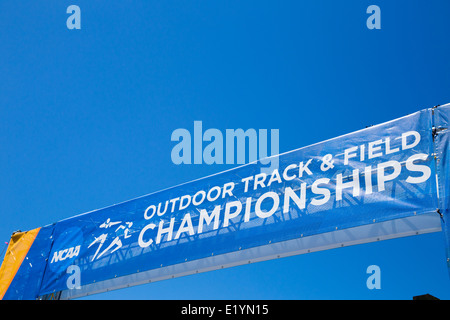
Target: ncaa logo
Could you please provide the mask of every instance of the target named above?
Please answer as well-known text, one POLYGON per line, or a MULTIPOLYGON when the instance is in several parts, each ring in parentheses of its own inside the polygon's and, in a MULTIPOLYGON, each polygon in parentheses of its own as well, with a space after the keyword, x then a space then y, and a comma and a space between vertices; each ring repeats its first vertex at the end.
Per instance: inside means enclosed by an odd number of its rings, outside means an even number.
POLYGON ((50 263, 52 263, 65 260, 68 258, 71 259, 74 257, 78 256, 80 249, 81 246, 79 244, 78 246, 65 249, 55 252, 54 251, 53 257, 50 263))
POLYGON ((50 261, 49 265, 50 269, 54 272, 61 272, 65 271, 67 267, 75 261, 80 254, 81 249, 81 245, 83 242, 83 234, 80 228, 75 227, 71 227, 62 232, 54 242, 52 250, 50 254, 50 261))

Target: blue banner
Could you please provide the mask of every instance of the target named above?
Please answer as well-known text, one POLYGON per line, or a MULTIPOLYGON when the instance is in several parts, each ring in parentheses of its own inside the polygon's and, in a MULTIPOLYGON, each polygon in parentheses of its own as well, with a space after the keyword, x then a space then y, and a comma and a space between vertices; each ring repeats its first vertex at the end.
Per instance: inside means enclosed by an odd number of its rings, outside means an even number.
POLYGON ((450 177, 450 160, 448 151, 450 146, 449 128, 450 112, 450 104, 437 107, 432 109, 433 119, 433 132, 435 149, 434 149, 437 167, 437 176, 439 189, 437 194, 439 202, 438 209, 442 219, 442 227, 446 241, 447 266, 450 272, 450 177))
POLYGON ((279 167, 268 172, 267 167, 258 161, 233 169, 105 208, 82 214, 42 228, 28 254, 33 260, 36 269, 22 265, 5 295, 5 299, 34 298, 58 294, 60 298, 72 298, 103 291, 250 262, 274 258, 278 256, 328 249, 340 245, 374 241, 379 239, 440 230, 440 219, 448 216, 448 118, 450 106, 423 110, 404 117, 306 147, 277 155, 279 167), (28 288, 27 296, 19 293, 26 284, 28 288))

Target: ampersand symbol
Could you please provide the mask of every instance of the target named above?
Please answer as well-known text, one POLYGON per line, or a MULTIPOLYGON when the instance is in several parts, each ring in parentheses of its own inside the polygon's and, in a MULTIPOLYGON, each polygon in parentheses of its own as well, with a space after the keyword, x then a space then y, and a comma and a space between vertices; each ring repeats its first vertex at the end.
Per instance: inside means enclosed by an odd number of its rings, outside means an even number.
POLYGON ((334 168, 334 164, 333 166, 334 160, 331 160, 333 156, 331 154, 327 154, 322 158, 322 162, 321 167, 320 167, 322 171, 326 171, 330 169, 334 168))

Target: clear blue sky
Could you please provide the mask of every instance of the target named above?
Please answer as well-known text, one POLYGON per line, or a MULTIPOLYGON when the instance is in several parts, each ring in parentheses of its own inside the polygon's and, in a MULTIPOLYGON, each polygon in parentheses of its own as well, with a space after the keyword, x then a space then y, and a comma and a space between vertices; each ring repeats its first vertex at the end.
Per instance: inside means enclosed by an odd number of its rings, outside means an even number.
MULTIPOLYGON (((170 155, 174 142, 170 141, 172 131, 178 128, 193 130, 193 121, 202 120, 204 128, 279 129, 281 153, 383 122, 429 107, 450 102, 450 1, 416 1, 349 1, 249 1, 223 0, 163 1, 22 1, 2 0, 0 5, 0 241, 8 241, 12 231, 33 229, 56 221, 228 169, 231 165, 173 165, 170 155), (381 8, 381 30, 368 30, 366 8, 373 3, 381 8), (81 30, 68 30, 66 9, 73 3, 81 8, 81 30)), ((429 293, 443 299, 450 299, 450 279, 445 262, 444 241, 441 232, 314 253, 184 277, 93 296, 98 299, 410 299, 415 295, 429 293), (373 263, 381 268, 381 290, 368 290, 366 268, 373 263)))

